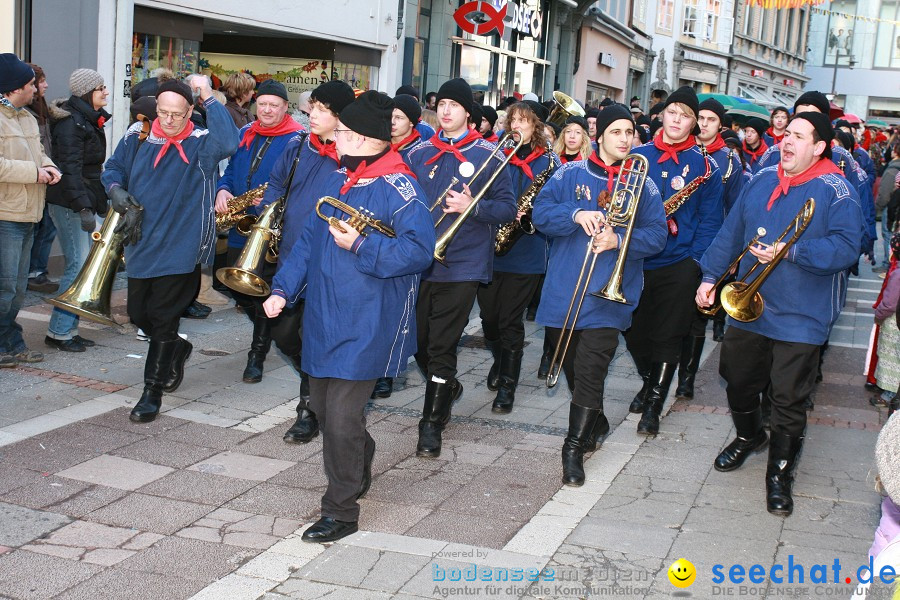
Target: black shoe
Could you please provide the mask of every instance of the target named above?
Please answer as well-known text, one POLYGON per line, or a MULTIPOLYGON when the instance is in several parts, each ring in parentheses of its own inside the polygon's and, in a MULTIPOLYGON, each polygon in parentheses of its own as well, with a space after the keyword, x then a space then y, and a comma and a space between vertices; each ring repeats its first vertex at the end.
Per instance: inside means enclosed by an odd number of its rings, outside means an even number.
POLYGON ((634 359, 636 365, 638 374, 641 376, 643 383, 641 390, 636 394, 629 407, 629 412, 635 414, 643 413, 647 394, 650 389, 650 363, 641 359, 634 359))
POLYGON ((585 474, 583 466, 583 457, 588 450, 587 445, 592 444, 591 437, 597 420, 602 413, 600 410, 582 407, 574 404, 570 404, 569 425, 568 432, 562 448, 562 460, 563 472, 562 481, 564 485, 579 487, 583 485, 585 480, 585 474))
POLYGON ((86 348, 82 343, 73 338, 66 340, 59 340, 46 336, 44 341, 47 346, 52 347, 65 352, 85 352, 86 348))
POLYGON ((377 380, 370 398, 372 399, 381 398, 389 398, 392 394, 393 378, 388 377, 384 377, 377 380))
POLYGON ((429 379, 426 384, 426 391, 423 409, 423 416, 419 423, 419 437, 416 452, 417 457, 436 458, 440 456, 442 444, 441 434, 451 417, 451 406, 462 394, 462 385, 455 379, 450 382, 441 383, 435 382, 429 379))
POLYGON ((170 363, 169 373, 163 382, 163 390, 168 393, 175 392, 183 380, 185 364, 192 352, 192 344, 179 336, 175 340, 161 342, 165 355, 169 357, 170 363))
POLYGON ((151 338, 145 363, 144 380, 145 385, 142 396, 129 415, 129 419, 133 422, 145 423, 153 421, 158 415, 162 402, 163 380, 168 373, 170 357, 166 356, 166 349, 163 344, 151 338))
POLYGON ((265 359, 265 355, 251 350, 248 354, 248 360, 242 375, 242 381, 245 383, 256 383, 261 382, 263 375, 263 367, 265 359))
POLYGON ((644 411, 637 427, 637 433, 642 435, 655 436, 659 430, 659 422, 665 400, 668 394, 669 388, 677 367, 676 363, 652 363, 649 380, 650 388, 646 397, 644 411))
POLYGON ((283 436, 283 441, 287 443, 302 444, 308 443, 319 434, 319 428, 317 419, 314 413, 309 409, 308 400, 304 400, 301 395, 297 408, 297 417, 294 424, 291 427, 283 436))
POLYGON ((537 374, 537 378, 542 380, 546 379, 549 373, 550 367, 550 362, 552 357, 551 353, 544 352, 541 357, 539 368, 537 374))
POLYGON ((678 372, 678 385, 676 389, 676 399, 692 399, 694 396, 694 384, 697 371, 698 371, 705 340, 705 337, 699 336, 687 336, 682 341, 682 346, 681 355, 678 372))
POLYGON ((195 300, 182 314, 182 318, 195 319, 206 319, 211 312, 211 308, 198 302, 195 300))
POLYGON ((725 329, 725 325, 724 321, 714 320, 713 323, 713 341, 718 342, 722 342, 724 339, 725 329))
POLYGON ((54 293, 58 291, 59 287, 59 283, 52 281, 43 273, 33 278, 29 278, 27 284, 27 288, 29 291, 33 291, 41 293, 54 293))
POLYGON ((720 453, 714 461, 714 468, 721 472, 728 472, 739 468, 751 454, 761 451, 768 444, 768 437, 763 429, 761 408, 750 412, 743 413, 732 411, 732 416, 738 436, 727 446, 720 453))
POLYGON ((352 534, 358 531, 358 521, 339 521, 329 517, 322 517, 302 534, 302 541, 313 543, 325 543, 332 542, 352 534))
POLYGON ((793 473, 803 442, 803 436, 793 437, 786 434, 773 432, 771 436, 766 477, 766 500, 768 512, 781 516, 789 516, 793 509, 792 489, 793 479, 793 473))
MULTIPOLYGON (((252 318, 253 326, 253 331, 250 348, 248 355, 248 360, 242 376, 242 381, 246 383, 258 383, 263 379, 264 362, 267 354, 271 347, 271 320, 267 318, 265 314, 254 313, 252 318)), ((253 310, 256 310, 255 304, 253 310)))
POLYGON ((490 391, 497 391, 500 384, 500 377, 499 373, 501 350, 501 345, 499 340, 487 340, 486 338, 485 342, 492 355, 493 362, 488 374, 486 384, 490 391))
POLYGON ((523 354, 522 350, 514 352, 503 349, 501 353, 500 367, 499 371, 500 375, 500 386, 492 406, 492 412, 499 414, 509 414, 512 410, 515 399, 515 393, 520 374, 521 365, 523 354))
POLYGON ((93 347, 97 346, 95 342, 79 335, 75 335, 72 339, 79 342, 87 348, 93 347))
POLYGON ((537 307, 533 307, 529 306, 526 312, 525 320, 531 322, 535 321, 536 315, 537 307))
POLYGON ((867 391, 880 393, 881 392, 881 388, 880 388, 875 384, 868 382, 867 381, 864 385, 864 389, 867 391))

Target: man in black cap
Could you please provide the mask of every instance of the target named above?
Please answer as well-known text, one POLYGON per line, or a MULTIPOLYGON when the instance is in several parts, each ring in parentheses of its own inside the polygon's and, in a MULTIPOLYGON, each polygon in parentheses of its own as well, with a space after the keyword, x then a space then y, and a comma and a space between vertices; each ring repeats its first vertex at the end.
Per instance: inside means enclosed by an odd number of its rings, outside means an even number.
POLYGON ((422 143, 423 139, 416 127, 420 120, 422 109, 418 102, 413 96, 405 94, 399 94, 393 98, 395 106, 392 115, 391 142, 394 150, 399 151, 404 160, 412 149, 422 143))
POLYGON ((715 296, 714 283, 739 253, 758 237, 737 270, 740 279, 756 261, 765 264, 783 258, 764 283, 765 307, 758 319, 749 322, 732 320, 721 347, 720 372, 727 384, 726 391, 737 436, 716 458, 713 466, 721 472, 739 468, 751 454, 769 446, 766 476, 766 503, 768 512, 785 517, 793 510, 792 488, 793 474, 802 445, 806 421, 804 401, 811 391, 820 345, 826 341, 841 309, 834 292, 844 287, 845 271, 857 261, 864 220, 858 197, 829 159, 833 134, 827 116, 814 112, 801 112, 791 120, 781 145, 781 161, 777 169, 763 169, 752 179, 726 219, 723 227, 700 261, 704 280, 695 293, 698 306, 709 307, 715 296), (773 244, 784 230, 793 229, 809 198, 815 198, 815 206, 804 232, 789 248, 785 241, 773 244), (761 422, 760 395, 768 384, 771 388, 771 440, 767 438, 761 422))
POLYGON ((498 113, 493 107, 486 105, 481 105, 482 115, 482 119, 479 131, 485 139, 493 143, 497 143, 499 138, 493 129, 498 119, 498 113))
POLYGON ((745 122, 743 130, 744 134, 743 145, 744 155, 751 172, 755 174, 760 168, 760 160, 768 148, 766 143, 763 138, 768 125, 767 121, 761 118, 755 117, 751 117, 745 122))
POLYGON ((348 223, 350 215, 327 203, 319 209, 329 220, 311 218, 304 222, 302 235, 274 276, 272 294, 263 304, 268 315, 274 318, 289 304, 297 301, 302 287, 307 289, 303 334, 303 368, 310 375, 311 403, 322 427, 324 469, 329 482, 321 502, 321 518, 304 532, 302 540, 326 544, 358 531, 359 503, 371 484, 375 442, 366 430, 365 409, 377 377, 392 377, 405 370, 416 344, 413 304, 421 272, 431 264, 434 247, 434 229, 423 192, 399 154, 390 147, 393 102, 387 95, 369 90, 343 110, 335 132, 342 168, 326 177, 316 195, 330 195, 390 228, 390 233, 369 229, 363 235, 348 223))
POLYGON ((600 111, 596 108, 590 107, 585 110, 585 116, 588 126, 588 132, 589 136, 592 141, 592 145, 596 150, 596 139, 597 135, 596 124, 597 118, 600 111))

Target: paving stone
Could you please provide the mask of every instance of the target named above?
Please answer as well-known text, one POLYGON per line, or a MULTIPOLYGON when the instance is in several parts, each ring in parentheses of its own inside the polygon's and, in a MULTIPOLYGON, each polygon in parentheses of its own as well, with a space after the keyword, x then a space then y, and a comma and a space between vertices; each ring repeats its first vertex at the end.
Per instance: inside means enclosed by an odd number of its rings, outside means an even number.
POLYGON ((327 478, 321 465, 316 465, 305 462, 300 462, 286 469, 268 480, 269 483, 285 486, 301 488, 309 490, 324 492, 327 482, 327 478))
POLYGON ((321 495, 310 491, 267 483, 262 483, 237 497, 225 504, 225 508, 283 517, 305 521, 318 519, 321 501, 321 495))
POLYGON ((291 578, 273 590, 274 593, 267 594, 266 597, 279 598, 313 599, 326 598, 332 598, 344 600, 388 600, 393 597, 389 594, 376 592, 369 590, 360 590, 355 588, 291 578))
POLYGON ((136 442, 146 438, 142 434, 102 427, 91 423, 77 422, 61 428, 38 435, 31 439, 45 445, 52 445, 58 443, 69 447, 87 450, 97 454, 102 454, 136 442))
POLYGON ((377 532, 367 531, 360 531, 337 541, 338 544, 369 548, 381 551, 396 552, 428 557, 432 557, 448 545, 443 541, 377 532))
POLYGON ((306 444, 289 444, 284 442, 282 438, 289 425, 261 433, 240 443, 234 448, 235 452, 258 456, 267 457, 292 462, 305 461, 322 450, 321 436, 306 444))
MULTIPOLYGON (((697 570, 697 578, 690 589, 696 593, 703 594, 708 597, 712 595, 712 566, 718 564, 729 566, 735 564, 751 565, 763 561, 772 561, 779 543, 776 539, 762 540, 747 538, 737 543, 730 537, 723 536, 721 532, 713 534, 702 532, 685 532, 679 533, 663 563, 665 569, 673 562, 682 556, 692 562, 697 570)), ((657 578, 662 588, 671 594, 671 585, 664 574, 660 574, 657 578)))
POLYGON ((478 477, 463 486, 440 505, 441 509, 462 513, 496 517, 503 520, 526 521, 534 515, 559 489, 559 474, 555 472, 551 475, 533 473, 526 482, 520 473, 513 473, 505 468, 493 466, 486 468, 478 477))
POLYGON ((11 445, 0 447, 0 460, 20 467, 40 472, 54 473, 98 456, 101 453, 83 449, 76 449, 57 442, 53 443, 42 443, 30 438, 11 445))
POLYGON ((135 490, 172 472, 171 468, 142 462, 110 455, 103 455, 57 473, 59 476, 125 490, 135 490))
POLYGON ((148 598, 161 599, 165 598, 180 599, 188 598, 205 586, 202 582, 181 577, 177 569, 165 574, 151 573, 124 568, 120 564, 107 569, 75 586, 58 596, 53 600, 96 600, 100 598, 114 598, 118 600, 147 600, 148 598))
POLYGON ((159 437, 149 437, 143 440, 127 446, 116 449, 110 454, 139 461, 178 469, 182 469, 205 459, 217 453, 216 449, 181 443, 172 440, 159 437))
POLYGON ((215 448, 221 451, 231 449, 243 440, 249 438, 253 434, 197 423, 188 423, 182 426, 162 432, 162 437, 188 444, 206 447, 215 448))
POLYGON ((258 484, 254 481, 193 471, 175 471, 139 489, 142 493, 203 504, 220 505, 230 500, 258 484))
POLYGON ((301 525, 301 521, 264 515, 258 515, 225 509, 219 509, 178 532, 176 536, 244 547, 263 549, 269 548, 283 537, 295 531, 301 525))
MULTIPOLYGON (((230 600, 255 600, 265 593, 270 589, 276 585, 273 581, 240 575, 234 573, 214 582, 193 596, 190 600, 220 600, 226 598, 230 600)), ((278 595, 282 598, 288 597, 278 595)))
POLYGON ((259 552, 256 550, 175 537, 167 537, 149 548, 120 563, 122 568, 165 575, 176 573, 182 578, 199 581, 207 584, 233 571, 259 552))
MULTIPOLYGON (((44 508, 74 517, 79 518, 91 512, 99 509, 125 496, 127 491, 99 485, 90 485, 76 492, 72 495, 58 502, 48 505, 44 508)), ((80 485, 83 482, 74 482, 80 485)))
POLYGON ((257 481, 265 481, 293 465, 289 462, 277 459, 256 456, 234 452, 223 452, 202 461, 190 467, 189 470, 235 478, 257 481))
POLYGON ((20 550, 0 555, 0 590, 18 600, 43 600, 56 595, 78 583, 87 579, 101 571, 102 567, 85 563, 73 562, 67 559, 20 550))
POLYGON ((464 513, 459 513, 442 510, 435 510, 406 531, 408 535, 468 544, 472 544, 492 548, 502 548, 524 524, 524 522, 514 521, 464 513))
POLYGON ((850 537, 871 540, 872 534, 880 519, 880 505, 867 505, 845 502, 837 502, 808 498, 795 498, 795 505, 793 515, 784 521, 784 530, 831 535, 844 535, 850 537))
POLYGON ((377 501, 368 497, 360 501, 361 507, 360 526, 365 529, 386 533, 401 534, 406 532, 413 526, 418 523, 427 515, 431 513, 431 508, 421 507, 377 501))
POLYGON ((663 557, 667 555, 677 532, 672 529, 668 529, 661 524, 649 525, 625 522, 597 517, 586 517, 579 524, 567 540, 569 544, 612 550, 624 553, 635 553, 658 557, 663 557))
POLYGON ((128 418, 131 408, 119 408, 86 420, 83 423, 97 425, 118 431, 125 431, 149 436, 158 434, 165 431, 184 426, 187 422, 161 413, 154 421, 147 423, 133 423, 128 418))
POLYGON ((11 462, 0 462, 0 496, 5 495, 12 491, 41 481, 44 477, 38 472, 21 467, 11 462))
POLYGON ((84 518, 88 520, 113 525, 170 535, 209 513, 211 507, 203 505, 136 493, 132 493, 101 508, 87 514, 84 518))
POLYGON ((64 501, 91 487, 91 484, 52 475, 45 476, 29 471, 27 473, 34 473, 35 477, 26 476, 24 480, 29 483, 1 496, 0 500, 21 506, 37 509, 41 509, 64 501))
POLYGON ((30 509, 9 504, 4 502, 0 502, 0 545, 9 546, 20 546, 35 539, 39 538, 69 523, 71 519, 64 515, 55 513, 30 509))

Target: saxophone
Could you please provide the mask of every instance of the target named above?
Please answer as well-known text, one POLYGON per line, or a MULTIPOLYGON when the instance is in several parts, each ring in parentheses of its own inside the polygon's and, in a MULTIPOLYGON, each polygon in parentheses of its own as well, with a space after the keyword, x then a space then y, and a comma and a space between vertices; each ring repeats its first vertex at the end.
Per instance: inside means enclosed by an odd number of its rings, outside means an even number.
POLYGON ((665 216, 669 217, 678 210, 703 183, 710 179, 711 175, 711 167, 705 147, 701 145, 700 149, 704 159, 706 167, 705 174, 694 179, 664 202, 665 216))
POLYGON ((538 174, 517 200, 517 212, 524 212, 521 218, 500 226, 497 232, 495 240, 495 256, 503 256, 508 253, 523 234, 531 235, 535 233, 535 229, 531 219, 534 201, 541 189, 549 179, 555 167, 552 157, 551 145, 547 144, 547 154, 550 159, 547 168, 538 174))
POLYGON ((249 235, 251 229, 257 218, 255 215, 248 215, 245 211, 255 203, 262 199, 268 185, 268 181, 262 185, 229 200, 226 212, 216 215, 215 220, 216 229, 219 231, 225 231, 235 226, 239 234, 246 236, 249 235))

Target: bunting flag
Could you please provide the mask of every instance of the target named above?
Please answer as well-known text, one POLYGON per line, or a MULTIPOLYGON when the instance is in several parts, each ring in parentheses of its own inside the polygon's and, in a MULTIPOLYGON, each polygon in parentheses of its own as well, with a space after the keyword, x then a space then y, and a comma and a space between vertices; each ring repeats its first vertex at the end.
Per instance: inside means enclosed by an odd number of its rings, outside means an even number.
POLYGON ((870 17, 818 8, 813 7, 811 10, 812 14, 818 14, 862 22, 869 23, 884 23, 896 26, 900 26, 900 21, 889 19, 885 19, 874 17, 870 17))
POLYGON ((765 9, 770 9, 797 8, 810 5, 809 6, 822 4, 825 0, 748 0, 749 5, 757 5, 765 9))

